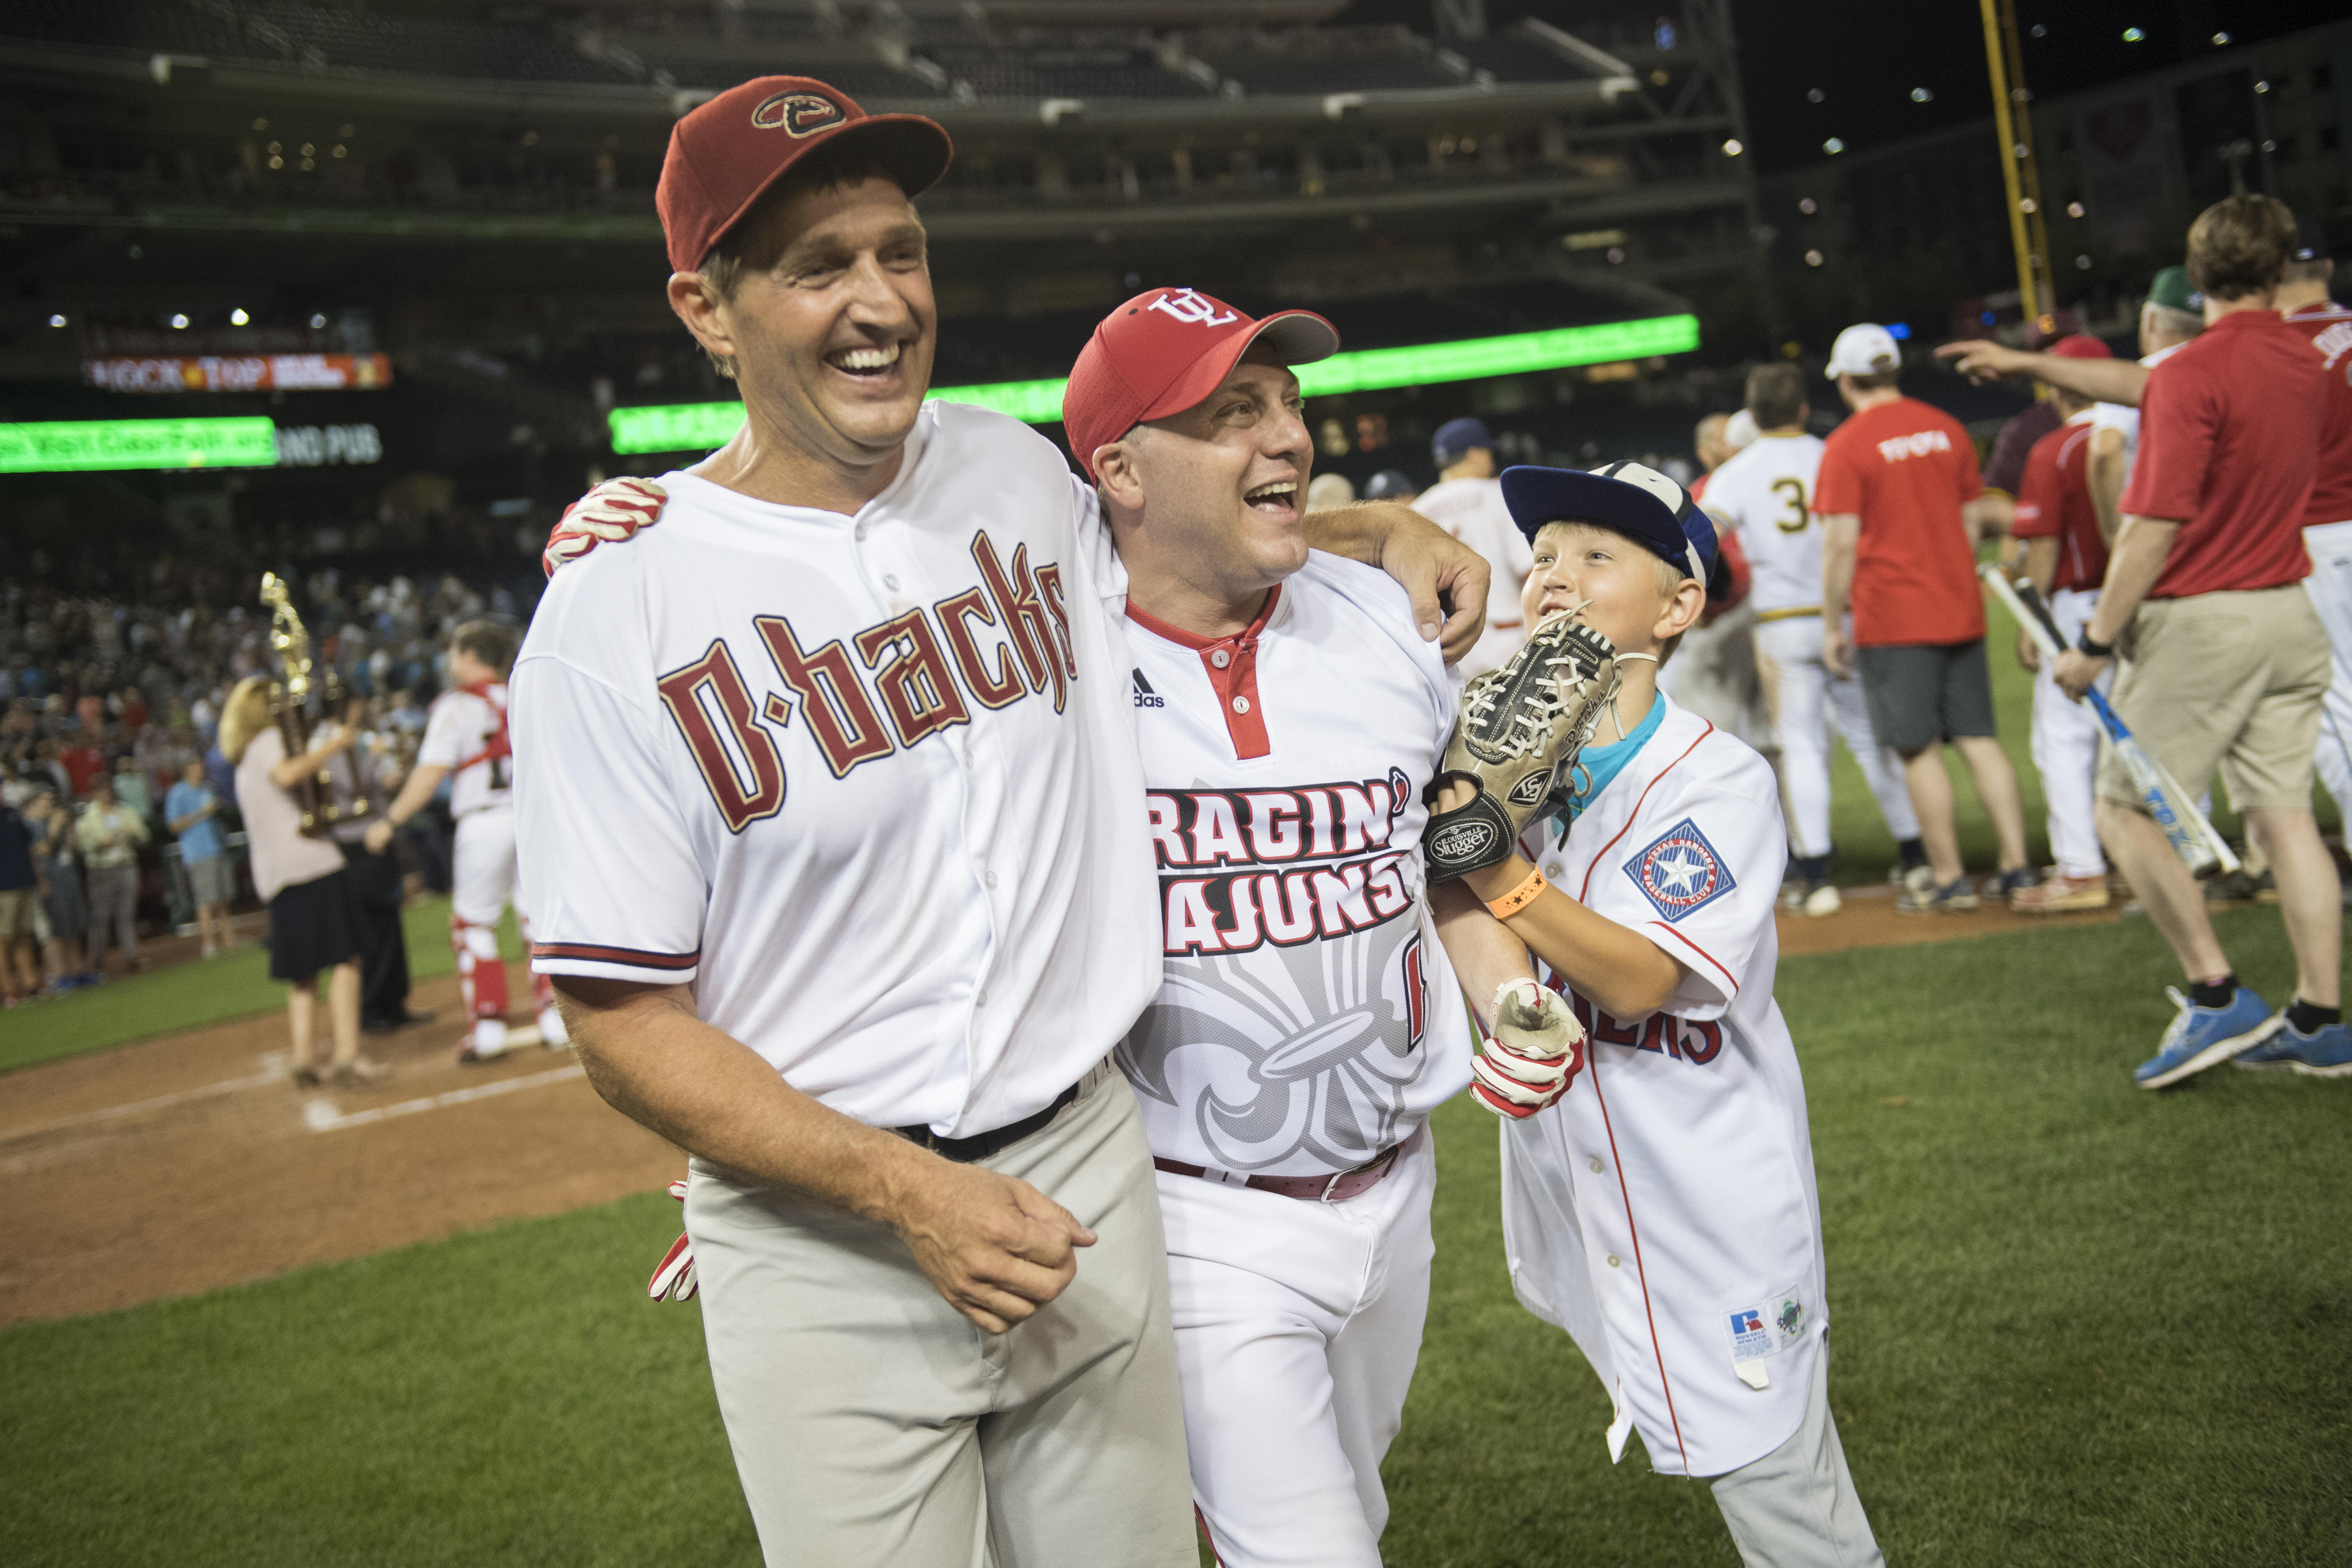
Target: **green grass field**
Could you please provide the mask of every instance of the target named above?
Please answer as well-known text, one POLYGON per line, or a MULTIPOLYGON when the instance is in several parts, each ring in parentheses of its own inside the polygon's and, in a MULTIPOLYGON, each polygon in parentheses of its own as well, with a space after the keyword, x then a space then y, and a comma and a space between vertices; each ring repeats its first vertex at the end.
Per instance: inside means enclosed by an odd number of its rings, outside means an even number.
MULTIPOLYGON (((2132 923, 1789 961, 1779 989, 1806 1068, 1828 1242, 1836 1352, 1832 1396, 1858 1485, 1893 1564, 2340 1565, 2352 1560, 2352 1250, 2343 1198, 2352 1162, 2352 1083, 2216 1069, 2180 1092, 2149 1095, 2128 1080, 2166 1020, 2168 964, 2152 931, 2132 923)), ((709 1386, 695 1308, 647 1304, 639 1283, 676 1228, 675 1205, 655 1194, 135 1310, 0 1331, 0 1375, 12 1417, 0 1431, 0 1562, 27 1564, 751 1564, 758 1558, 709 1386)), ((1513 1302, 1501 1262, 1492 1120, 1460 1099, 1439 1113, 1438 1272, 1421 1369, 1387 1473, 1394 1506, 1385 1557, 1406 1565, 1736 1564, 1706 1487, 1650 1475, 1637 1442, 1612 1469, 1602 1439, 1608 1402, 1571 1344, 1513 1302)), ((2291 973, 2273 910, 2221 917, 2246 979, 2283 1001, 2291 973)))
MULTIPOLYGON (((216 958, 153 970, 13 1012, 0 1031, 0 1073, 41 1062, 284 1008, 287 987, 268 976, 268 954, 258 946, 234 948, 216 958)), ((412 980, 420 980, 450 973, 455 963, 448 940, 448 900, 426 897, 404 910, 412 980)), ((510 910, 500 922, 501 950, 512 960, 523 952, 510 910)))

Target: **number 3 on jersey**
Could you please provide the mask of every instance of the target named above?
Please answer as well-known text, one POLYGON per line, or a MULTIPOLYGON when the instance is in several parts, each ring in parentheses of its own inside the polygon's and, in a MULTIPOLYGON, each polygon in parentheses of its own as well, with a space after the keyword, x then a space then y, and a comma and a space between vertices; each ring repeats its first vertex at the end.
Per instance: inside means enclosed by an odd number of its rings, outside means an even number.
POLYGON ((1788 510, 1785 514, 1774 520, 1775 527, 1780 531, 1792 534, 1804 532, 1811 521, 1806 489, 1803 481, 1794 477, 1785 477, 1773 480, 1769 488, 1782 499, 1788 510))

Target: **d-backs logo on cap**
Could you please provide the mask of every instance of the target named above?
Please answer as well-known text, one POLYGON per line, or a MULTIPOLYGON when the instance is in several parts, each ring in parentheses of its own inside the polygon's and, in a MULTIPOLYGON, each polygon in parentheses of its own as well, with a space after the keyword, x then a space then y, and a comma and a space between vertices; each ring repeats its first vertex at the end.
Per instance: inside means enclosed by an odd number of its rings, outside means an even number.
POLYGON ((1734 877, 1694 821, 1688 816, 1624 864, 1623 869, 1668 922, 1675 922, 1731 890, 1737 885, 1734 877))
POLYGON ((1189 287, 1162 294, 1147 308, 1166 313, 1181 321, 1214 328, 1230 324, 1239 319, 1238 312, 1229 310, 1220 310, 1216 303, 1189 287))
POLYGON ((784 128, 792 137, 800 138, 845 121, 848 116, 839 104, 819 94, 800 89, 777 93, 762 100, 751 112, 751 124, 760 129, 784 128))

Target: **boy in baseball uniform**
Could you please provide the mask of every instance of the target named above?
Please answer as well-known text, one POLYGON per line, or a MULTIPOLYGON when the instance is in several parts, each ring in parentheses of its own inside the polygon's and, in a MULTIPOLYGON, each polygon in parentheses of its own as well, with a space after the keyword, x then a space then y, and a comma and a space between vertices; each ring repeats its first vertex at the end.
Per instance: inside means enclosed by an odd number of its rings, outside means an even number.
MULTIPOLYGON (((508 721, 508 679, 517 646, 513 630, 490 621, 472 621, 456 628, 448 650, 452 687, 433 702, 415 764, 394 802, 367 831, 363 842, 370 854, 383 855, 397 829, 430 802, 444 778, 452 776, 451 808, 455 822, 451 937, 470 1028, 457 1052, 460 1064, 490 1061, 509 1049, 508 976, 498 948, 497 927, 503 910, 512 901, 524 941, 530 941, 530 921, 519 892, 512 755, 508 721)), ((569 1043, 548 974, 531 976, 538 1042, 553 1051, 569 1043)))
MULTIPOLYGON (((1826 1400, 1826 1307, 1822 1235, 1802 1082, 1788 1030, 1771 994, 1778 954, 1773 909, 1787 855, 1774 776, 1760 756, 1656 691, 1655 670, 1700 614, 1716 536, 1678 484, 1638 464, 1617 464, 1596 474, 1534 468, 1507 469, 1503 491, 1537 558, 1524 597, 1529 625, 1572 615, 1614 644, 1621 689, 1569 774, 1564 814, 1538 818, 1509 856, 1441 889, 1448 948, 1470 994, 1535 958, 1588 1030, 1586 1067, 1554 1107, 1503 1126, 1505 1237, 1515 1289, 1529 1310, 1570 1331, 1612 1394, 1612 1458, 1636 1427, 1658 1472, 1706 1478, 1750 1568, 1856 1567, 1883 1562, 1850 1478, 1826 1400)), ((1437 804, 1443 813, 1466 804, 1466 788, 1450 783, 1437 804)))

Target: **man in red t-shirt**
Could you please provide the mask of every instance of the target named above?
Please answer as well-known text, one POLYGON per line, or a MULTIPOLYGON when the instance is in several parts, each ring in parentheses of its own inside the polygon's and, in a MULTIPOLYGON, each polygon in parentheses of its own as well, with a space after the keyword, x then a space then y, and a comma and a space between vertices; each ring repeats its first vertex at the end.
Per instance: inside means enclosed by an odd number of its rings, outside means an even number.
POLYGON ((95 779, 107 775, 109 772, 106 756, 97 744, 99 733, 95 726, 89 726, 56 752, 58 760, 66 772, 71 795, 77 801, 86 798, 95 779))
POLYGON ((2341 888, 2311 811, 2313 761, 2332 663, 2326 631, 2301 584, 2311 569, 2301 531, 2326 434, 2326 375, 2309 342, 2272 308, 2296 236, 2292 214, 2270 197, 2243 195, 2210 206, 2189 229, 2188 268, 2205 298, 2207 331, 2152 370, 2143 395, 2141 447, 2121 504, 2123 518, 2096 611, 2055 672, 2060 686, 2078 698, 2122 651, 2112 704, 2143 745, 2194 797, 2220 768, 2253 842, 2268 855, 2298 972, 2296 1000, 2280 1015, 2238 979, 2213 931, 2200 889, 2142 805, 2112 748, 2101 762, 2099 835, 2191 982, 2179 1015, 2136 1080, 2156 1089, 2259 1047, 2265 1064, 2352 1072, 2352 1038, 2340 1016, 2341 888))
POLYGON ((1906 873, 1896 908, 1905 912, 1973 910, 1979 901, 1959 858, 1952 788, 1940 754, 1941 742, 1958 746, 1997 834, 2000 895, 2011 896, 2034 883, 2026 863, 2021 801, 2015 772, 1998 742, 1984 647, 1985 616, 1974 549, 1985 512, 1974 446, 1965 428, 1947 414, 1899 393, 1899 346, 1884 327, 1851 326, 1835 340, 1828 371, 1853 415, 1826 439, 1812 507, 1823 522, 1823 658, 1834 676, 1859 671, 1874 732, 1899 752, 1929 864, 1906 873), (1849 604, 1853 616, 1851 647, 1843 625, 1849 604))
MULTIPOLYGON (((2053 387, 2048 401, 2062 423, 2034 444, 2024 462, 2011 533, 2025 545, 2025 571, 2048 603, 2063 641, 2071 643, 2095 609, 2108 560, 2108 539, 2118 519, 2101 515, 2089 481, 2097 404, 2086 396, 2053 387)), ((2032 752, 2042 777, 2054 866, 2048 879, 2014 896, 2011 908, 2032 914, 2101 910, 2109 902, 2105 860, 2095 829, 2095 781, 2102 727, 2092 710, 2065 697, 2032 641, 2020 629, 2018 657, 2024 667, 2036 672, 2032 723, 2032 752)), ((2051 353, 2070 359, 2109 359, 2111 351, 2097 338, 2077 334, 2057 342, 2051 353)))
POLYGON ((2303 538, 2314 569, 2304 584, 2328 633, 2334 655, 2331 686, 2325 702, 2315 766, 2345 817, 2352 820, 2352 310, 2334 302, 2329 292, 2334 268, 2325 231, 2315 221, 2299 221, 2297 242, 2274 300, 2286 324, 2309 337, 2328 378, 2327 433, 2304 520, 2303 538))

